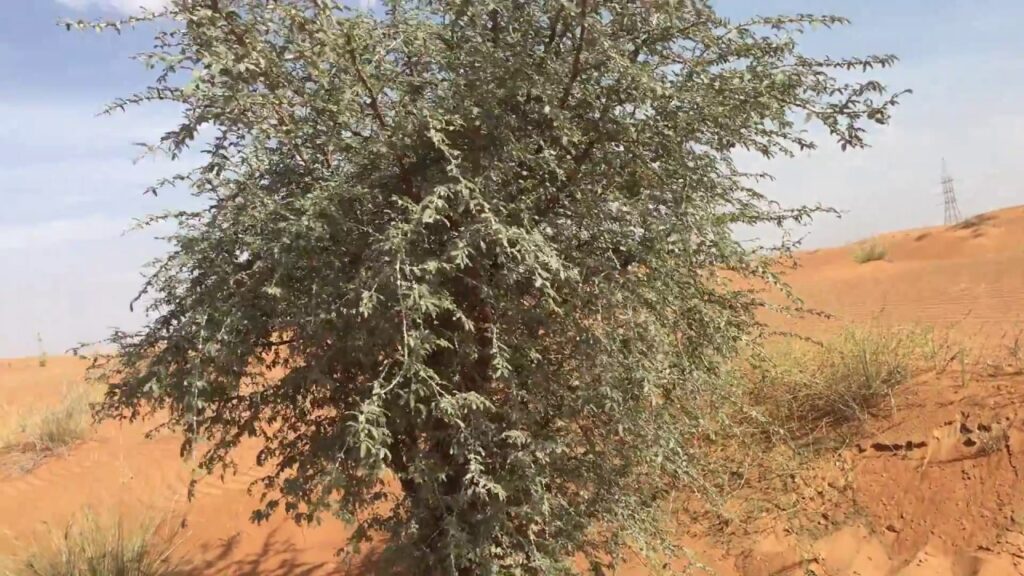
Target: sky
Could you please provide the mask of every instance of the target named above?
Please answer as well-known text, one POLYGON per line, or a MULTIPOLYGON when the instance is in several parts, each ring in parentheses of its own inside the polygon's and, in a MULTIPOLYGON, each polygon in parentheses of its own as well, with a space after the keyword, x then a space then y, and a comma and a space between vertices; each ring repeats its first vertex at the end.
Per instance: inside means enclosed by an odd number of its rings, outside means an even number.
MULTIPOLYGON (((124 234, 134 219, 186 201, 173 195, 143 196, 145 186, 181 167, 150 158, 136 163, 139 141, 153 141, 176 121, 174 109, 144 108, 109 117, 96 117, 108 101, 143 87, 151 76, 129 56, 147 47, 150 39, 144 32, 122 35, 68 32, 55 24, 59 19, 121 16, 143 6, 156 9, 163 0, 5 0, 0 26, 0 228, 0 357, 35 355, 43 348, 51 355, 105 337, 112 327, 133 328, 145 319, 127 306, 143 282, 142 266, 165 247, 145 234, 124 234)), ((717 9, 730 16, 806 12, 843 14, 853 19, 853 26, 806 36, 803 47, 810 54, 840 56, 894 52, 902 61, 879 77, 896 89, 913 88, 889 126, 870 132, 871 149, 844 153, 828 143, 812 155, 768 163, 744 158, 749 167, 771 171, 778 179, 763 188, 771 197, 789 205, 823 203, 844 211, 842 219, 824 218, 799 231, 808 247, 844 244, 884 231, 941 224, 943 215, 940 181, 941 159, 947 159, 965 216, 1024 202, 1024 163, 1016 158, 1024 146, 1024 41, 1018 25, 1024 15, 1024 2, 1012 0, 716 0, 717 9)))

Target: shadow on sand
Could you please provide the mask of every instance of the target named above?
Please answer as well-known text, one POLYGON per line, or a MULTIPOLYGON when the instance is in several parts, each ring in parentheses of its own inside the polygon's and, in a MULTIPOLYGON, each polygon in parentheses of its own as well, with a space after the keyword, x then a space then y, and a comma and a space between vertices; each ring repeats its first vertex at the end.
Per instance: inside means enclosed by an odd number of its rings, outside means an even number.
POLYGON ((393 572, 385 570, 376 551, 371 551, 358 558, 337 557, 329 561, 310 561, 302 558, 303 554, 295 544, 280 534, 280 528, 275 528, 266 538, 258 550, 240 553, 239 548, 241 535, 237 533, 233 536, 216 543, 204 545, 196 549, 193 557, 200 560, 186 559, 182 567, 175 572, 176 576, 230 575, 235 576, 346 576, 388 574, 393 572))

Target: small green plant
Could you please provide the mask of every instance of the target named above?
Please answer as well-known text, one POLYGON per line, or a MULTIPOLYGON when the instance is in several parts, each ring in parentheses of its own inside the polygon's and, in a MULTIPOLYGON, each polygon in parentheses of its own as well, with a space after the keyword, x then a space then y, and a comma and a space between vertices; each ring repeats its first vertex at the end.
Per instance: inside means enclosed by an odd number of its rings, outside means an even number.
POLYGON ((1016 372, 1020 372, 1024 371, 1024 342, 1021 337, 1024 337, 1024 331, 1018 329, 1014 334, 1007 347, 1007 353, 1010 362, 1016 372))
POLYGON ((967 350, 965 347, 961 347, 958 354, 960 383, 962 387, 966 387, 968 382, 967 367, 967 350))
POLYGON ((864 264, 870 262, 884 260, 888 253, 886 248, 882 245, 876 242, 872 242, 860 246, 855 252, 853 257, 856 262, 860 264, 864 264))
POLYGON ((37 341, 39 349, 38 363, 40 367, 46 367, 48 363, 48 356, 45 350, 42 339, 41 334, 37 333, 37 341))
POLYGON ((175 573, 178 567, 171 554, 182 540, 180 524, 167 521, 142 523, 135 526, 127 526, 121 518, 111 521, 103 521, 89 510, 73 520, 63 529, 52 534, 51 541, 31 552, 13 567, 4 571, 5 576, 160 576, 175 573))

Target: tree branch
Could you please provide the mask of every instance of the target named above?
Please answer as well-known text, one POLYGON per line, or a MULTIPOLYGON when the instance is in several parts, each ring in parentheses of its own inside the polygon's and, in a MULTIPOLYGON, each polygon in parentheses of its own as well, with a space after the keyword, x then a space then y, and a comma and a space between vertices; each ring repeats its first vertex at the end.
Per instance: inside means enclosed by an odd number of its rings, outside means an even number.
MULTIPOLYGON (((383 133, 387 133, 389 128, 377 95, 359 65, 358 58, 353 46, 351 34, 347 38, 351 64, 357 79, 367 95, 372 115, 383 133)), ((404 195, 417 204, 423 198, 415 191, 404 154, 398 150, 394 150, 399 170, 399 175, 404 195)))
MULTIPOLYGON (((601 135, 599 134, 593 137, 586 143, 582 149, 572 156, 573 161, 573 165, 563 182, 556 192, 556 193, 549 197, 547 204, 547 208, 551 210, 555 209, 561 201, 563 192, 577 180, 582 170, 583 165, 589 160, 594 150, 601 141, 601 135)), ((602 125, 613 107, 609 98, 605 103, 598 118, 598 124, 602 125)))
POLYGON ((366 92, 370 105, 371 111, 376 121, 379 125, 382 131, 387 131, 388 127, 375 91, 371 87, 366 77, 358 63, 358 58, 351 43, 351 38, 349 38, 349 55, 353 70, 360 84, 366 92))
POLYGON ((581 0, 580 23, 580 30, 576 45, 570 77, 561 97, 559 107, 564 109, 567 104, 572 92, 572 90, 581 72, 581 58, 586 39, 587 23, 587 14, 589 7, 589 0, 581 0))
POLYGON ((544 53, 546 54, 552 47, 557 37, 557 33, 564 9, 564 5, 560 5, 551 19, 551 28, 548 39, 545 44, 544 53))

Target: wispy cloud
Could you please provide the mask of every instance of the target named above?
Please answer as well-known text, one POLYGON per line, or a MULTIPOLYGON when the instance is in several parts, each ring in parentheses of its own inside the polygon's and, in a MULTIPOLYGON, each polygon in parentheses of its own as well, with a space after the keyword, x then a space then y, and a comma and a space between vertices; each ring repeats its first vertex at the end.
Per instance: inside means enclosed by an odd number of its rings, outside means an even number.
POLYGON ((120 233, 128 228, 131 222, 127 218, 123 220, 97 215, 83 217, 52 220, 35 223, 0 226, 0 250, 34 249, 47 245, 117 237, 120 233))
POLYGON ((142 320, 128 311, 128 304, 141 284, 138 272, 142 263, 166 249, 166 245, 152 240, 153 233, 164 234, 168 229, 121 235, 131 227, 134 218, 188 201, 187 194, 167 194, 155 199, 141 193, 158 178, 190 165, 150 159, 137 163, 132 162, 139 152, 132 142, 156 140, 162 132, 174 126, 178 111, 169 108, 139 109, 105 118, 94 115, 102 103, 89 97, 0 98, 0 271, 0 356, 31 353, 35 331, 41 331, 55 352, 79 342, 102 337, 110 324, 131 328, 142 320))
POLYGON ((5 200, 0 214, 0 233, 6 234, 5 246, 13 243, 8 226, 38 225, 43 222, 77 220, 84 214, 101 214, 114 217, 139 216, 153 210, 167 207, 162 201, 143 196, 142 192, 159 178, 186 167, 163 159, 149 158, 133 164, 140 151, 132 142, 156 140, 162 132, 175 125, 174 111, 139 110, 107 117, 94 117, 95 106, 73 100, 0 100, 0 194, 5 200))
POLYGON ((58 3, 77 10, 84 10, 92 8, 124 14, 132 14, 141 12, 142 10, 157 11, 169 5, 171 0, 57 0, 58 3))

